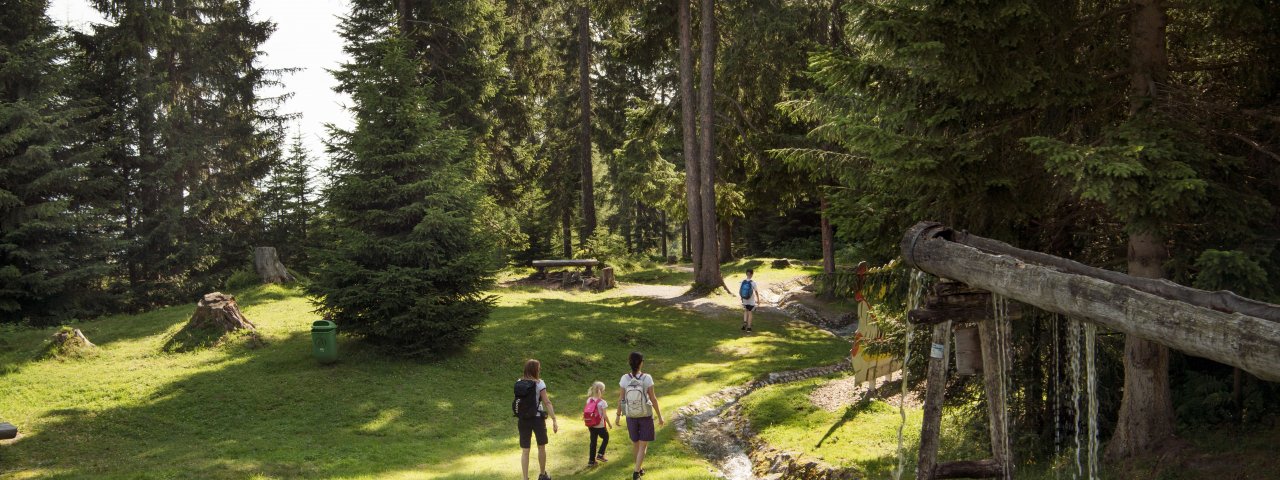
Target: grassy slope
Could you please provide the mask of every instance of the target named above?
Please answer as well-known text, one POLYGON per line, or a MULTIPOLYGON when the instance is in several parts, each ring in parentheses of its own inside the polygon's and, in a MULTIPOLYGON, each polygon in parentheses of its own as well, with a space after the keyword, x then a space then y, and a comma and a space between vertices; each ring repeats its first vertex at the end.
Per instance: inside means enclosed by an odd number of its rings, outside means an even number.
MULTIPOLYGON (((816 457, 832 465, 856 468, 872 479, 890 478, 898 463, 897 446, 898 428, 902 421, 898 408, 878 400, 866 404, 849 406, 832 413, 811 404, 809 394, 832 378, 819 378, 788 384, 771 386, 760 390, 745 398, 743 404, 747 417, 764 440, 775 447, 816 457)), ((905 409, 906 421, 904 430, 905 464, 904 478, 914 478, 922 416, 920 407, 909 407, 905 409)), ((945 442, 939 456, 944 460, 977 458, 982 455, 963 442, 945 442)), ((953 439, 960 436, 959 428, 948 421, 951 417, 944 416, 943 437, 953 439)))
MULTIPOLYGON (((256 351, 230 346, 181 354, 160 354, 160 346, 183 324, 192 307, 179 306, 134 316, 121 316, 77 324, 102 350, 98 356, 77 361, 31 360, 51 330, 8 330, 0 332, 0 418, 18 424, 26 437, 10 445, 0 445, 0 478, 254 478, 258 477, 491 479, 518 477, 518 450, 509 409, 510 388, 525 357, 540 358, 562 421, 550 445, 551 471, 555 477, 623 478, 628 470, 626 429, 614 429, 610 464, 592 472, 582 472, 587 437, 579 415, 585 389, 595 379, 611 385, 608 395, 618 395, 613 380, 626 370, 626 354, 634 348, 646 352, 666 414, 695 398, 769 371, 832 363, 844 355, 847 345, 820 332, 772 317, 758 324, 756 336, 740 337, 735 314, 709 319, 614 293, 600 295, 502 290, 499 306, 477 340, 461 354, 440 362, 411 362, 385 358, 348 339, 340 339, 341 363, 320 367, 309 356, 310 305, 297 291, 264 286, 239 297, 246 315, 256 323, 270 344, 256 351)), ((705 463, 674 439, 672 428, 661 429, 646 469, 649 479, 710 478, 705 463)))

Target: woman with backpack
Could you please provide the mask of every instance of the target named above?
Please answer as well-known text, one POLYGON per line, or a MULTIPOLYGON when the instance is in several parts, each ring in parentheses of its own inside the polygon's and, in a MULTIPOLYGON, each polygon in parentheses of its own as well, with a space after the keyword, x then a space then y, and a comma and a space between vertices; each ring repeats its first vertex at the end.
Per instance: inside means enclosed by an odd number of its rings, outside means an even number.
POLYGON ((537 480, 550 480, 551 478, 546 471, 546 446, 548 442, 546 424, 546 418, 551 417, 553 433, 559 433, 553 405, 548 396, 546 383, 540 378, 540 362, 535 359, 528 359, 524 365, 523 375, 516 383, 514 389, 513 412, 518 418, 519 442, 523 452, 521 457, 523 480, 529 480, 528 472, 531 443, 531 437, 536 437, 538 448, 538 458, 540 473, 537 480))
POLYGON ((657 425, 665 425, 653 387, 654 383, 652 376, 641 372, 644 358, 640 352, 632 352, 629 357, 630 373, 623 375, 620 381, 621 389, 618 412, 615 416, 615 423, 619 422, 621 415, 625 412, 629 434, 635 454, 635 465, 633 471, 633 480, 639 480, 644 475, 643 464, 649 442, 653 441, 655 437, 654 415, 657 415, 657 425))

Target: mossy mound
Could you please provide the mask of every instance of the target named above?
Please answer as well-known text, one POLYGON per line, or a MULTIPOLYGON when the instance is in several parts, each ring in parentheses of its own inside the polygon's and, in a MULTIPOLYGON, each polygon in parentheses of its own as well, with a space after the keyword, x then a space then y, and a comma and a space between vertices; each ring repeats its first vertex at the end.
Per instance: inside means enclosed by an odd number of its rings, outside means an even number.
POLYGON ((39 358, 44 359, 49 358, 63 360, 70 360, 84 358, 96 355, 97 347, 85 336, 81 330, 68 326, 63 326, 53 334, 45 348, 41 351, 39 358))

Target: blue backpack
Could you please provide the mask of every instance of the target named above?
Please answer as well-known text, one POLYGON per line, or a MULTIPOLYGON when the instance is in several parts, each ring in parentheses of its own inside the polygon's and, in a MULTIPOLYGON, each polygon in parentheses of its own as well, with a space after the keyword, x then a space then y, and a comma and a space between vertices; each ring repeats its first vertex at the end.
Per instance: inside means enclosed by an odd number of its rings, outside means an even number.
POLYGON ((740 297, 743 299, 748 299, 752 298, 753 294, 753 281, 749 280, 743 280, 740 286, 740 297))

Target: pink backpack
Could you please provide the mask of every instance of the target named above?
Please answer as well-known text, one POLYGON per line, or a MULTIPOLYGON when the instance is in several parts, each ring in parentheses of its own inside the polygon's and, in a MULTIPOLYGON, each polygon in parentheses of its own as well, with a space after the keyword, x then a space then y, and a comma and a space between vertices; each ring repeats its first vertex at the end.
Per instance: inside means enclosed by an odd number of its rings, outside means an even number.
POLYGON ((587 427, 598 427, 602 422, 602 415, 598 408, 598 405, 601 399, 588 399, 583 410, 583 418, 584 422, 587 427))

